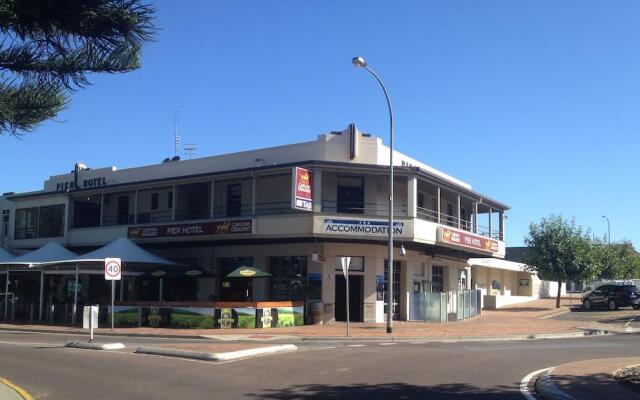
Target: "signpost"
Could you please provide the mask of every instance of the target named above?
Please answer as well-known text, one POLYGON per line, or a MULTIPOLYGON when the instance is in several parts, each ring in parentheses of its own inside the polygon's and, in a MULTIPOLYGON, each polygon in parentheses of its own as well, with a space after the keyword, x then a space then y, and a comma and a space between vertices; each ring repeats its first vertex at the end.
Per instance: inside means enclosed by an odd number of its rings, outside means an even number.
POLYGON ((111 280, 111 329, 113 332, 114 326, 114 317, 115 311, 114 307, 115 293, 115 280, 121 280, 121 275, 122 271, 120 258, 105 258, 105 280, 111 280))
POLYGON ((342 268, 346 283, 346 310, 347 332, 347 337, 351 336, 350 335, 350 329, 349 296, 349 278, 348 274, 350 263, 350 257, 341 257, 341 262, 342 268))

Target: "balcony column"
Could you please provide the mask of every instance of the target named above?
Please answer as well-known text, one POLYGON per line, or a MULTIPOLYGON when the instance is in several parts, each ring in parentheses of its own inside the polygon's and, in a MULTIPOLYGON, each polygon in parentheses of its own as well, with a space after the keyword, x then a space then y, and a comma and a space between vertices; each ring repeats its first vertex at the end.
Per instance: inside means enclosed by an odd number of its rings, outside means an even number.
POLYGON ((407 217, 412 218, 417 218, 417 206, 418 184, 416 176, 409 176, 407 179, 407 217))
POLYGON ((252 202, 251 215, 255 217, 256 211, 256 177, 252 172, 252 202))
POLYGON ((504 211, 499 211, 499 237, 501 241, 505 241, 505 218, 504 211))
POLYGON ((313 213, 320 213, 322 210, 322 170, 318 169, 314 169, 312 177, 312 181, 313 187, 312 186, 313 208, 313 213))
POLYGON ((478 211, 478 204, 479 203, 475 202, 473 204, 474 209, 473 212, 473 233, 476 234, 477 234, 478 211))
POLYGON ((457 195, 457 228, 459 228, 459 230, 462 226, 461 221, 461 199, 460 195, 457 195))
POLYGON ((103 226, 104 224, 104 219, 103 221, 104 215, 104 193, 103 193, 101 194, 100 195, 100 226, 103 226))
POLYGON ((133 217, 134 215, 133 222, 135 224, 139 223, 138 222, 138 206, 139 190, 136 189, 134 195, 134 210, 133 217))
POLYGON ((210 204, 209 217, 211 218, 215 218, 215 200, 214 202, 215 196, 215 180, 211 180, 210 200, 210 204))
POLYGON ((439 186, 437 189, 437 208, 436 212, 437 218, 437 223, 440 224, 441 222, 441 189, 439 186))
POLYGON ((491 239, 492 235, 492 209, 493 208, 489 207, 488 214, 488 224, 489 236, 491 239))
POLYGON ((171 209, 172 215, 171 220, 174 221, 176 220, 176 210, 178 206, 177 201, 177 186, 174 184, 172 187, 172 211, 171 209))

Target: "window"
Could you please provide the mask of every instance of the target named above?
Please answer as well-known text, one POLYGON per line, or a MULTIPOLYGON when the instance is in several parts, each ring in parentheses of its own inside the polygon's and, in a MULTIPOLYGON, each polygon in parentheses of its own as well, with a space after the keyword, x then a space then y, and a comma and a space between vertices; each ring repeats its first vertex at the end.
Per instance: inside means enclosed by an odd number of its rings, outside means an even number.
POLYGON ((299 300, 305 300, 306 296, 307 276, 307 256, 285 256, 283 257, 270 257, 271 287, 271 300, 276 301, 290 300, 294 301, 299 300))
POLYGON ((91 195, 89 196, 85 196, 73 199, 73 228, 97 227, 100 226, 101 208, 101 195, 91 195))
POLYGON ((38 207, 31 207, 33 208, 16 209, 16 215, 14 235, 15 239, 32 239, 37 238, 38 220, 38 207))
POLYGON ((64 235, 64 224, 65 206, 62 204, 56 205, 18 209, 16 211, 16 217, 14 235, 15 239, 31 239, 40 238, 59 237, 64 235))
POLYGON ((202 182, 177 186, 176 191, 176 198, 177 204, 172 204, 176 209, 176 219, 183 220, 204 219, 209 218, 210 212, 210 204, 211 186, 210 182, 202 182))
POLYGON ((449 225, 453 225, 454 221, 453 212, 453 206, 451 203, 447 203, 447 220, 449 225))
POLYGON ((444 290, 444 268, 440 266, 433 266, 432 269, 432 292, 443 292, 444 290))
POLYGON ((45 206, 39 208, 39 218, 38 237, 43 238, 64 236, 64 224, 65 206, 62 204, 59 205, 45 206))
POLYGON ((151 198, 151 210, 158 210, 159 206, 159 194, 157 193, 152 193, 151 198))
POLYGON ((345 213, 364 214, 364 177, 356 177, 338 176, 337 185, 337 213, 345 213))
POLYGON ((231 184, 227 186, 227 194, 226 205, 227 203, 226 215, 231 217, 236 216, 240 216, 242 208, 242 184, 231 184))
POLYGON ((169 191, 167 194, 167 207, 168 209, 172 209, 173 207, 173 191, 169 191))
POLYGON ((423 192, 418 192, 417 199, 417 207, 421 208, 425 208, 425 196, 423 192))

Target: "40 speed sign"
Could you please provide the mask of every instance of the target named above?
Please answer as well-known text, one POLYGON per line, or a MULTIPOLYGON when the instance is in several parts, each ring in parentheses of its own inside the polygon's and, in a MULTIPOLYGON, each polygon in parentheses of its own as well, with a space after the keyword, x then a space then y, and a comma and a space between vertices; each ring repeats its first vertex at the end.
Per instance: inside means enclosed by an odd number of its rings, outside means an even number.
POLYGON ((121 280, 121 274, 122 270, 121 265, 121 258, 105 258, 105 270, 104 268, 105 275, 105 280, 121 280))

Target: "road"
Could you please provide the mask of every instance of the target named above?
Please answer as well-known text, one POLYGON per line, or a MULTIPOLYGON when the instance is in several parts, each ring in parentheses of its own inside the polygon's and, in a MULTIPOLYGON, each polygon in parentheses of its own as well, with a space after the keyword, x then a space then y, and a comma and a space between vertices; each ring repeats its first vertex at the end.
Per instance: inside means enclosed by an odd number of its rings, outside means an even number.
MULTIPOLYGON (((523 399, 518 387, 521 379, 531 371, 575 360, 621 356, 640 356, 640 335, 627 335, 557 340, 454 343, 414 343, 332 342, 301 345, 297 352, 216 363, 134 354, 130 352, 112 352, 63 348, 64 338, 54 335, 10 333, 0 332, 0 376, 7 378, 28 391, 37 399, 250 399, 421 399, 523 399)), ((148 339, 124 339, 131 345, 135 343, 148 344, 148 339)))
POLYGON ((611 311, 604 309, 600 309, 586 310, 582 308, 576 307, 569 312, 552 317, 558 320, 568 320, 586 322, 592 322, 609 325, 613 328, 622 329, 625 327, 640 329, 640 311, 629 308, 621 308, 615 311, 611 311))

